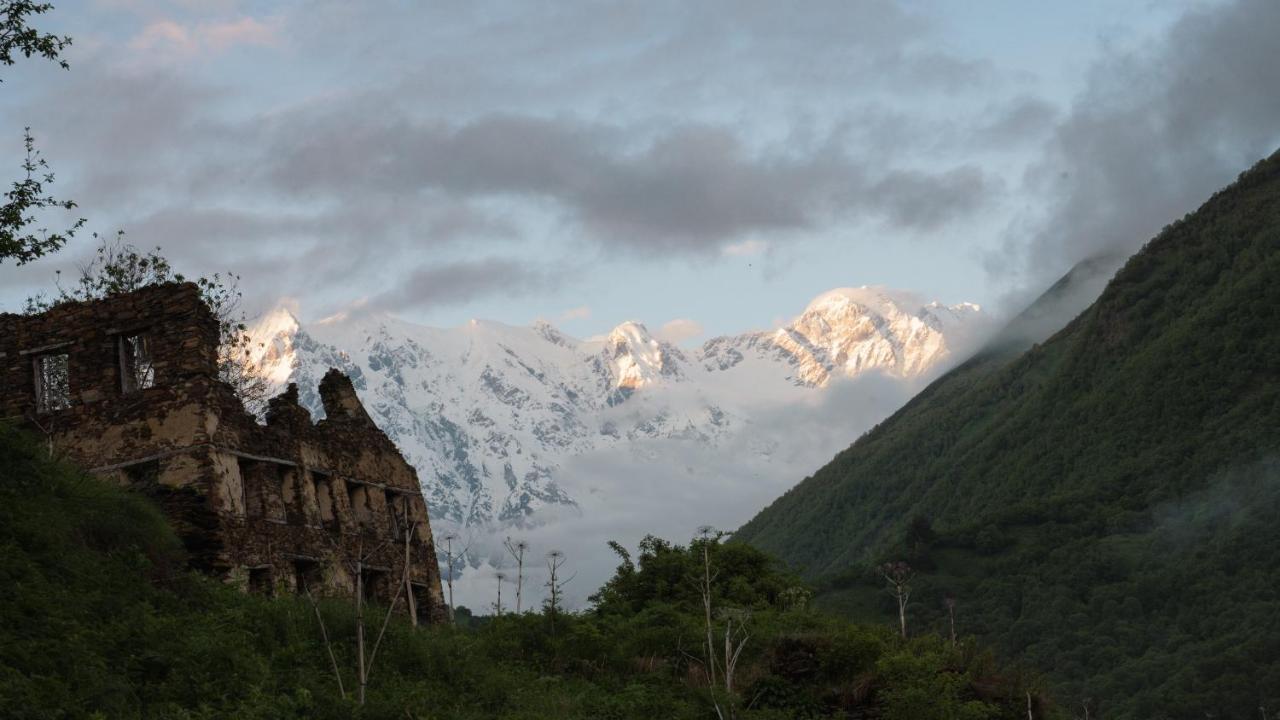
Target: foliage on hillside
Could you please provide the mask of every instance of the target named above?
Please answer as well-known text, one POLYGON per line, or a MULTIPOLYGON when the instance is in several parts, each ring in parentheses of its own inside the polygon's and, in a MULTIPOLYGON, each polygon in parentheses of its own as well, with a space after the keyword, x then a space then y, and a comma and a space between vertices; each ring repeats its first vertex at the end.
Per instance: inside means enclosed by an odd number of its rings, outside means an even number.
MULTIPOLYGON (((624 562, 592 611, 479 618, 467 628, 413 628, 395 619, 379 652, 365 707, 340 696, 313 609, 303 598, 249 596, 183 570, 180 546, 151 502, 44 459, 46 450, 0 424, 0 611, 0 705, 6 718, 714 718, 704 667, 702 598, 695 589, 704 546, 714 571, 715 611, 735 611, 749 633, 733 699, 739 717, 1015 718, 1025 716, 1025 684, 1020 676, 1003 672, 969 641, 954 647, 934 636, 902 642, 885 628, 857 626, 804 609, 805 594, 757 550, 705 537, 686 547, 646 539, 635 562, 624 562)), ((352 604, 334 599, 320 604, 349 692, 354 673, 352 604)))
MULTIPOLYGON (((966 594, 975 629, 1007 653, 1026 653, 1076 698, 1099 697, 1122 717, 1204 717, 1257 717, 1260 701, 1280 705, 1280 628, 1264 609, 1280 583, 1277 531, 1262 508, 1274 508, 1278 480, 1273 459, 1280 445, 1280 171, 1280 153, 1253 168, 1194 213, 1168 227, 1124 266, 1092 306, 1049 340, 1011 358, 1001 353, 982 354, 946 376, 743 527, 737 535, 842 592, 823 601, 863 617, 879 612, 863 567, 906 551, 899 545, 909 519, 926 517, 941 537, 938 550, 925 560, 920 582, 938 589, 952 581, 966 594), (1177 544, 1166 516, 1175 511, 1197 519, 1197 542, 1177 544), (1251 497, 1228 522, 1212 512, 1216 497, 1251 497)), ((937 593, 921 612, 936 614, 937 593)))

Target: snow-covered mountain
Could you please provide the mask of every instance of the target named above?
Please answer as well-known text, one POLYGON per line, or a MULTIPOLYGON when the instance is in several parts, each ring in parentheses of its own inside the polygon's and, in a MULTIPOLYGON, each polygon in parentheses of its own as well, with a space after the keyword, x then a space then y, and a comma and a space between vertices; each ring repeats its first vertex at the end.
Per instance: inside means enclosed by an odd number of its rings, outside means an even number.
MULTIPOLYGON (((487 527, 537 524, 541 510, 577 507, 578 499, 559 482, 558 473, 567 460, 604 449, 643 444, 651 452, 663 443, 691 443, 701 448, 742 447, 741 438, 762 408, 807 400, 836 380, 875 371, 905 381, 930 373, 979 332, 986 320, 976 305, 925 303, 907 293, 864 287, 833 290, 816 298, 793 322, 776 330, 715 338, 696 349, 684 349, 657 339, 639 322, 624 322, 604 337, 578 340, 541 321, 525 328, 478 320, 450 330, 425 327, 377 314, 340 316, 304 325, 283 308, 266 315, 251 329, 258 369, 276 385, 297 382, 303 404, 318 416, 323 411, 315 388, 326 369, 336 366, 349 374, 371 415, 418 469, 432 515, 451 524, 487 527)), ((777 439, 760 438, 763 455, 777 439)))
POLYGON ((729 370, 751 355, 791 367, 789 379, 798 384, 822 387, 834 376, 853 377, 873 369, 902 378, 923 374, 948 355, 956 339, 967 339, 982 318, 978 305, 966 303, 948 307, 936 302, 921 304, 912 294, 876 287, 839 288, 820 295, 791 324, 770 332, 759 332, 710 340, 698 354, 707 370, 729 370))

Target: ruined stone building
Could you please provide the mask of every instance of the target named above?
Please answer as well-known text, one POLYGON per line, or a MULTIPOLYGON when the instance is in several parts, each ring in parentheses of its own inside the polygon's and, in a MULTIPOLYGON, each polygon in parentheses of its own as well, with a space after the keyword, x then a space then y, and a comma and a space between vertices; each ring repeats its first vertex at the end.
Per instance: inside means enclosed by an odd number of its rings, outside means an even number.
POLYGON ((154 497, 164 509, 197 568, 257 592, 298 591, 348 595, 355 590, 357 567, 365 596, 386 603, 406 587, 417 618, 433 623, 446 617, 432 535, 416 472, 368 416, 346 375, 331 369, 319 387, 326 417, 316 423, 298 403, 295 386, 270 401, 264 425, 246 411, 230 386, 218 380, 219 325, 192 283, 170 283, 99 301, 64 304, 37 316, 0 314, 0 418, 25 425, 83 468, 154 497))

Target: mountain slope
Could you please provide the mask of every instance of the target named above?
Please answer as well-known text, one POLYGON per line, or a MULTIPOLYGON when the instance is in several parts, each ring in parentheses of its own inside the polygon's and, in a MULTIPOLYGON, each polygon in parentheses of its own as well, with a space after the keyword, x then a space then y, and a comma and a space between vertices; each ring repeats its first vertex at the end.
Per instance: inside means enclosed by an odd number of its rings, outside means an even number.
POLYGON ((1280 187, 1279 153, 1252 169, 1194 213, 1171 225, 1122 267, 1097 301, 1058 333, 1025 351, 997 346, 953 370, 741 528, 736 537, 779 555, 812 577, 842 575, 828 601, 855 613, 868 607, 859 568, 880 558, 912 553, 933 576, 922 575, 922 616, 935 617, 941 593, 968 588, 972 627, 1053 670, 1072 693, 1106 692, 1125 717, 1188 716, 1197 709, 1256 712, 1265 683, 1280 677, 1280 630, 1273 619, 1234 631, 1242 648, 1252 647, 1265 662, 1250 660, 1245 675, 1229 682, 1246 664, 1199 668, 1174 681, 1173 669, 1194 667, 1207 630, 1187 614, 1236 612, 1254 619, 1228 579, 1247 561, 1260 576, 1239 577, 1241 588, 1280 586, 1280 558, 1238 535, 1245 526, 1280 544, 1280 534, 1256 513, 1275 505, 1280 481, 1270 460, 1280 448, 1280 187), (1202 522, 1220 503, 1252 498, 1231 527, 1202 522), (1189 515, 1181 530, 1199 534, 1199 546, 1170 554, 1175 533, 1167 518, 1189 515), (1145 622, 1121 632, 1106 629, 1130 597, 1145 622), (1133 653, 1128 679, 1116 680, 1122 657, 1099 663, 1096 651, 1133 653), (1174 703, 1184 686, 1198 684, 1202 689, 1174 703))

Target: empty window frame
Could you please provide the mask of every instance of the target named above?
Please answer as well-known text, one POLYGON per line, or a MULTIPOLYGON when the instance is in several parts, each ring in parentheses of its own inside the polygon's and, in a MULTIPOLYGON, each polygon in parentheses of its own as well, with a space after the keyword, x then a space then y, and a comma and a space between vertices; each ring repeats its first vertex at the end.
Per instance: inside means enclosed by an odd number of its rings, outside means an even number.
POLYGON ((242 458, 238 460, 246 517, 250 519, 262 519, 278 522, 287 522, 286 510, 282 497, 282 476, 284 467, 276 463, 264 461, 258 461, 242 458))
POLYGON ((417 616, 417 622, 421 624, 429 623, 431 620, 431 595, 428 586, 417 583, 411 583, 411 593, 413 600, 413 610, 417 616))
POLYGON ((371 529, 372 523, 372 518, 370 510, 368 488, 362 484, 347 482, 348 502, 353 520, 360 529, 371 529))
POLYGON ((46 413, 64 409, 70 407, 69 366, 69 355, 64 354, 49 354, 36 356, 33 360, 37 412, 46 413))
POLYGON ((324 527, 333 529, 338 527, 338 519, 332 479, 324 474, 312 471, 311 476, 314 483, 316 498, 320 521, 324 527))
POLYGON ((271 566, 261 566, 248 569, 248 589, 251 593, 269 596, 274 595, 274 582, 272 570, 271 566))
POLYGON ((379 568, 366 568, 361 571, 361 593, 365 602, 375 602, 390 597, 388 590, 389 574, 387 570, 379 568))
POLYGON ((396 494, 389 496, 386 506, 388 517, 388 525, 392 539, 403 540, 403 535, 407 530, 409 526, 407 518, 407 505, 405 496, 396 494))
POLYGON ((123 393, 130 393, 153 387, 155 383, 155 371, 152 358, 150 338, 146 333, 119 336, 119 358, 123 393))
POLYGON ((317 560, 298 558, 293 561, 295 589, 298 594, 305 594, 313 588, 319 589, 322 579, 321 566, 317 560))
POLYGON ((130 488, 147 489, 153 487, 159 483, 160 471, 160 461, 156 459, 131 465, 122 469, 123 474, 127 481, 130 488))

